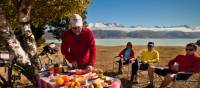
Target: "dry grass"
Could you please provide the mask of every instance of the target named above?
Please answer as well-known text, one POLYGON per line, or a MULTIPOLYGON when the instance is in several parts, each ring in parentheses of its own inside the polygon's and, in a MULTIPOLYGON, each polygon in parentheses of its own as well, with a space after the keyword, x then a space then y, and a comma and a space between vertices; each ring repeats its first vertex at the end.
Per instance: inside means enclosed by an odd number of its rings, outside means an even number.
MULTIPOLYGON (((105 71, 106 75, 113 76, 113 71, 112 67, 113 63, 114 60, 118 60, 113 58, 114 56, 118 55, 118 53, 126 46, 97 46, 97 58, 95 66, 96 68, 103 69, 105 71)), ((166 65, 169 60, 173 58, 178 54, 183 54, 184 52, 184 47, 170 46, 160 46, 155 48, 160 52, 160 64, 162 65, 166 65)), ((125 74, 119 76, 117 76, 121 79, 123 87, 126 88, 141 88, 145 86, 146 86, 147 77, 147 73, 145 71, 143 76, 140 76, 140 81, 145 81, 138 84, 137 85, 133 84, 129 81, 130 77, 128 77, 125 75, 126 73, 125 71, 125 74)), ((143 46, 134 46, 135 51, 136 55, 136 56, 140 54, 141 50, 145 49, 147 47, 143 46)), ((62 56, 60 52, 59 52, 54 56, 54 62, 59 60, 60 61, 62 60, 62 56)), ((26 80, 24 77, 21 82, 21 83, 25 85, 26 84, 26 80)), ((1 74, 2 76, 3 71, 4 70, 0 69, 1 74)), ((46 60, 44 59, 43 62, 46 62, 46 60)), ((155 83, 158 84, 160 84, 160 82, 155 83)), ((179 86, 180 88, 180 85, 179 86)))
MULTIPOLYGON (((95 67, 97 68, 104 69, 102 70, 106 71, 106 75, 114 76, 112 75, 116 73, 113 73, 112 67, 113 61, 117 60, 117 57, 116 59, 112 58, 117 55, 125 46, 98 46, 97 49, 97 59, 95 67)), ((159 46, 155 49, 158 50, 160 54, 160 64, 163 66, 167 64, 169 60, 174 58, 176 55, 180 54, 184 54, 184 47, 170 46, 159 46)), ((117 76, 121 79, 123 87, 126 88, 142 88, 146 86, 147 84, 148 79, 147 72, 143 72, 142 71, 143 75, 139 77, 140 81, 140 83, 138 84, 133 84, 129 81, 130 79, 130 74, 128 78, 127 75, 127 70, 126 70, 123 75, 117 76)), ((134 46, 136 56, 138 56, 142 50, 146 48, 146 46, 134 46)), ((156 78, 155 80, 157 85, 155 86, 158 86, 161 82, 161 80, 156 78)), ((180 84, 175 88, 180 88, 185 87, 185 85, 180 84)), ((195 84, 195 86, 191 88, 197 88, 195 84)))

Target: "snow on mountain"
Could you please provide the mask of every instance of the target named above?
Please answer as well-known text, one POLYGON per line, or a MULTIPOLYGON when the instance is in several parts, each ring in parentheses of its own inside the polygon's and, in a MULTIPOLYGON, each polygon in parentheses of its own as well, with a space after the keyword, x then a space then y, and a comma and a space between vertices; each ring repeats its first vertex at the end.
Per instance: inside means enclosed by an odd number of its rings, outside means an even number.
POLYGON ((102 28, 107 27, 105 24, 101 23, 91 23, 90 22, 89 27, 91 27, 94 28, 92 27, 97 28, 102 28))
POLYGON ((117 23, 90 23, 89 26, 90 27, 100 28, 109 27, 126 27, 124 25, 117 23))
POLYGON ((170 31, 174 31, 189 32, 200 32, 200 27, 189 27, 186 25, 177 26, 165 27, 153 26, 155 27, 146 27, 139 25, 141 26, 135 26, 127 27, 121 24, 115 23, 106 23, 108 24, 102 23, 91 23, 90 22, 89 27, 93 29, 91 30, 115 30, 128 32, 135 31, 166 31, 166 32, 170 31))
POLYGON ((194 30, 200 30, 200 26, 196 26, 198 27, 194 27, 194 30))

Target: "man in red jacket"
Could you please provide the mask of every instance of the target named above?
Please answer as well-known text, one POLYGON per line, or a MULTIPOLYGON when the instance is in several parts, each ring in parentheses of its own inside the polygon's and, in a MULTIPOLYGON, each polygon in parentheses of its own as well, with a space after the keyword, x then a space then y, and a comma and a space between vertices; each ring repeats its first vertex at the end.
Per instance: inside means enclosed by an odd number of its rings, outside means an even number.
POLYGON ((160 88, 164 88, 167 87, 167 86, 170 82, 174 80, 174 78, 181 80, 185 80, 189 78, 192 74, 180 74, 178 75, 175 73, 180 72, 200 72, 200 57, 195 54, 196 50, 197 50, 197 46, 193 43, 189 43, 188 45, 187 43, 185 50, 186 50, 186 54, 184 55, 179 55, 174 59, 170 60, 170 62, 168 64, 168 68, 162 68, 150 66, 148 69, 148 73, 150 81, 150 84, 145 88, 154 88, 153 81, 153 72, 154 72, 159 75, 164 76, 165 76, 165 77, 160 87, 160 88))
POLYGON ((93 67, 95 63, 96 59, 96 47, 94 38, 93 33, 89 30, 91 29, 83 27, 82 17, 80 15, 76 14, 75 14, 70 18, 71 29, 65 31, 63 35, 63 38, 61 47, 61 51, 62 53, 69 62, 70 63, 71 63, 73 67, 82 69, 86 69, 86 68, 91 70, 93 67))

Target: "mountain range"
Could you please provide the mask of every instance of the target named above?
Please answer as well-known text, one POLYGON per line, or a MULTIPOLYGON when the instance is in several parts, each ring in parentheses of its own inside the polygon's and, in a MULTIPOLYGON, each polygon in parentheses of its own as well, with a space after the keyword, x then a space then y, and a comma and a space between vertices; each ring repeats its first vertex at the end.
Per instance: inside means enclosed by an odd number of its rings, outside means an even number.
POLYGON ((146 27, 141 25, 131 26, 125 26, 121 24, 117 23, 90 23, 89 26, 92 30, 95 36, 95 38, 200 38, 200 26, 192 27, 187 25, 169 26, 160 26, 146 27))
MULTIPOLYGON (((168 26, 157 26, 147 27, 142 25, 126 26, 123 25, 118 23, 90 23, 89 22, 88 27, 90 27, 94 34, 95 38, 200 38, 200 26, 193 27, 186 25, 168 26)), ((44 37, 47 39, 53 39, 53 35, 51 33, 45 32, 45 33, 44 37)))

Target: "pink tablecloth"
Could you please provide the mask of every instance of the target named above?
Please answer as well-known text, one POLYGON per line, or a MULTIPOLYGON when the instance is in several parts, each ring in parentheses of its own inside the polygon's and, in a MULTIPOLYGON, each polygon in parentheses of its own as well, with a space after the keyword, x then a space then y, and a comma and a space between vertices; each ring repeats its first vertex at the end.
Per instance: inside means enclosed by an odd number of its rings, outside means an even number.
MULTIPOLYGON (((53 82, 51 82, 49 77, 41 77, 40 74, 38 74, 37 79, 37 83, 39 88, 63 88, 65 87, 61 87, 57 86, 55 81, 53 82)), ((121 84, 121 81, 119 79, 115 78, 113 78, 113 80, 112 84, 110 88, 120 88, 121 84)))
POLYGON ((114 79, 114 81, 111 87, 112 88, 120 88, 121 86, 121 81, 118 79, 114 79))

